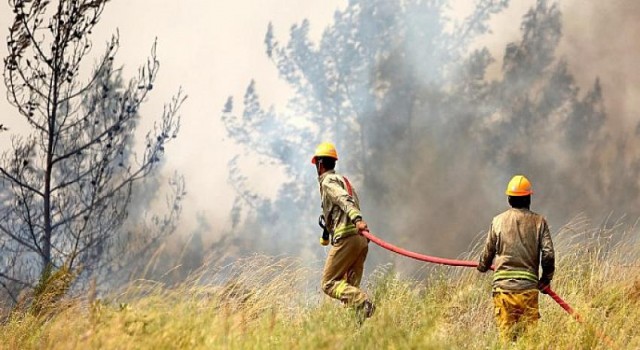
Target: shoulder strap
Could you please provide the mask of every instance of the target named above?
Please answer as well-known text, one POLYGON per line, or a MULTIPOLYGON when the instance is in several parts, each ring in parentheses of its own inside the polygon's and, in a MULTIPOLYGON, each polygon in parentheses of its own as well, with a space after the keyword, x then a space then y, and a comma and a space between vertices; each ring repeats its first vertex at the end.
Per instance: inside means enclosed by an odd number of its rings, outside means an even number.
POLYGON ((350 183, 350 182, 346 176, 342 176, 346 186, 347 191, 350 196, 353 196, 353 192, 352 187, 350 183))

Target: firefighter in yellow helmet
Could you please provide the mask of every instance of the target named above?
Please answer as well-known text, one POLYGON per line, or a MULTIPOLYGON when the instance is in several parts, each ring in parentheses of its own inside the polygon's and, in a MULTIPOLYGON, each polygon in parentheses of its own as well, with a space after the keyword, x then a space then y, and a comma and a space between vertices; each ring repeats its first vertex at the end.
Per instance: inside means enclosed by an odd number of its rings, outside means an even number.
POLYGON ((554 248, 546 220, 540 215, 530 211, 531 196, 533 192, 531 184, 525 176, 517 175, 512 178, 507 187, 506 193, 511 208, 493 218, 479 262, 478 268, 479 272, 487 272, 493 261, 495 268, 493 279, 493 297, 496 321, 503 341, 513 341, 530 325, 535 324, 540 317, 538 309, 538 292, 551 283, 555 268, 554 248), (543 271, 539 276, 540 266, 543 271))
POLYGON ((321 284, 324 293, 355 309, 360 322, 374 314, 375 307, 364 292, 359 289, 364 269, 364 265, 368 250, 368 240, 359 233, 368 229, 367 224, 363 219, 360 211, 358 197, 353 187, 347 178, 336 173, 334 169, 338 156, 334 145, 326 142, 320 144, 316 149, 311 161, 316 167, 320 189, 323 214, 321 218, 324 223, 323 227, 330 235, 329 241, 332 245, 325 263, 321 284))

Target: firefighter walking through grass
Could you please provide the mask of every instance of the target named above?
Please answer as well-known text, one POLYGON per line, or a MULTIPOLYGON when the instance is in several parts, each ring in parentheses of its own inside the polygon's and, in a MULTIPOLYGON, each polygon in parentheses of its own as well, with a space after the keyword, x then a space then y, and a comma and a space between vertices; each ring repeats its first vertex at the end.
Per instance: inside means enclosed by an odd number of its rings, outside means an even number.
POLYGON ((531 196, 533 192, 529 180, 521 175, 515 175, 509 183, 506 192, 511 208, 493 218, 479 262, 478 268, 479 272, 487 272, 495 258, 495 270, 492 287, 496 321, 503 341, 513 341, 526 329, 531 325, 536 324, 540 316, 538 308, 538 291, 551 283, 555 269, 554 248, 546 220, 540 215, 530 211, 531 196), (543 268, 539 279, 538 276, 540 267, 543 268))
POLYGON ((364 269, 364 265, 368 250, 368 240, 359 233, 368 229, 367 224, 363 219, 360 210, 359 201, 355 191, 347 178, 335 173, 335 164, 338 159, 337 152, 333 144, 326 142, 318 146, 312 158, 312 162, 316 167, 320 189, 324 226, 330 235, 330 239, 323 244, 331 243, 331 247, 324 267, 322 279, 322 290, 329 296, 339 300, 346 305, 354 308, 360 321, 372 316, 375 309, 373 304, 359 287, 364 269))

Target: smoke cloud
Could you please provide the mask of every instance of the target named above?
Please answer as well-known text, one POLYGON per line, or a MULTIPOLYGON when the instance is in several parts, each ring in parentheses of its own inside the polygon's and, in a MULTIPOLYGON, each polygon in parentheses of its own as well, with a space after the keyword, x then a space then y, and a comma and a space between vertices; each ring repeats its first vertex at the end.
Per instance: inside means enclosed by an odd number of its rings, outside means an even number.
POLYGON ((640 95, 640 72, 636 67, 636 58, 640 49, 635 43, 640 35, 640 25, 637 20, 640 16, 640 3, 634 1, 616 0, 603 3, 586 3, 574 0, 561 3, 564 15, 564 37, 559 48, 559 54, 566 57, 581 86, 585 86, 595 76, 600 77, 603 88, 607 113, 612 116, 611 120, 621 123, 619 131, 626 131, 630 129, 635 132, 640 114, 640 106, 638 99, 640 95))
MULTIPOLYGON (((555 233, 575 215, 588 216, 595 226, 625 213, 632 222, 638 214, 638 130, 640 74, 637 69, 640 5, 635 1, 588 2, 568 0, 558 3, 559 21, 540 24, 540 28, 558 28, 557 42, 550 35, 542 46, 518 51, 523 38, 521 23, 524 15, 537 4, 535 0, 515 1, 477 22, 488 28, 463 26, 474 10, 466 0, 460 0, 441 7, 449 22, 436 9, 414 8, 416 1, 344 1, 323 36, 317 33, 319 13, 328 18, 327 5, 313 4, 311 24, 300 22, 290 32, 281 23, 306 16, 284 1, 265 2, 261 12, 247 11, 254 3, 236 6, 200 1, 189 9, 173 0, 149 9, 149 4, 112 4, 107 8, 99 35, 108 37, 117 26, 122 34, 121 62, 140 62, 153 38, 158 36, 162 68, 155 94, 144 114, 158 114, 165 99, 182 83, 190 97, 184 108, 185 122, 176 147, 169 152, 167 168, 185 174, 188 196, 178 232, 202 234, 202 244, 226 259, 255 252, 322 258, 315 221, 320 212, 316 178, 308 157, 318 142, 332 139, 339 147, 338 171, 348 176, 359 192, 364 213, 374 233, 399 245, 439 256, 456 256, 467 250, 475 238, 487 230, 491 217, 507 207, 504 189, 511 175, 524 172, 534 183, 533 209, 547 216, 555 233), (246 96, 234 97, 226 123, 230 138, 242 147, 232 146, 210 114, 223 109, 221 96, 238 91, 254 77, 254 90, 246 96), (272 48, 271 67, 260 58, 262 33, 254 36, 245 26, 262 29, 268 17, 274 17, 274 40, 291 36, 272 48), (506 58, 529 57, 531 52, 547 52, 550 64, 523 61, 507 74, 506 58), (461 28, 471 28, 469 39, 458 46, 451 44, 461 28), (277 54, 278 50, 299 54, 297 65, 277 54), (230 154, 238 155, 231 164, 228 187, 224 165, 230 154), (236 224, 226 222, 232 204, 236 224), (249 135, 241 140, 236 131, 243 128, 249 135), (250 113, 251 96, 260 96, 250 113), (282 80, 272 79, 274 65, 282 80), (276 103, 274 111, 265 106, 265 101, 276 103), (204 209, 203 219, 193 220, 204 209), (282 102, 286 93, 290 103, 282 102)), ((397 258, 371 248, 371 265, 397 258)), ((3 13, 0 22, 9 23, 11 13, 3 13)), ((0 102, 0 108, 8 116, 14 112, 0 102)), ((11 131, 20 131, 20 126, 10 121, 11 131)))
MULTIPOLYGON (((512 175, 526 174, 534 184, 533 210, 545 215, 555 231, 578 214, 592 218, 594 226, 612 224, 605 220, 626 214, 631 219, 638 216, 639 185, 635 175, 640 164, 635 145, 634 112, 626 96, 635 76, 625 74, 629 67, 616 64, 632 58, 636 49, 624 44, 624 36, 610 42, 606 30, 583 36, 582 22, 597 28, 627 17, 619 14, 635 6, 618 1, 609 14, 595 22, 584 21, 582 15, 599 13, 598 6, 574 1, 561 5, 546 1, 514 4, 520 24, 519 31, 510 28, 503 33, 493 25, 503 12, 513 16, 514 8, 505 9, 500 2, 479 1, 468 17, 452 23, 443 3, 354 1, 334 16, 334 24, 326 29, 321 42, 315 43, 306 38, 307 21, 292 27, 288 43, 276 41, 271 27, 266 36, 266 49, 284 79, 293 89, 290 114, 279 114, 262 108, 254 84, 245 93, 242 119, 233 113, 233 100, 229 101, 224 119, 231 136, 259 156, 279 162, 290 177, 275 201, 264 199, 248 227, 260 226, 259 233, 276 238, 277 251, 289 253, 288 239, 313 251, 310 245, 299 240, 302 233, 312 235, 313 210, 302 209, 318 203, 313 168, 306 163, 317 141, 334 140, 341 155, 337 170, 351 177, 359 192, 364 214, 374 232, 394 243, 439 256, 459 256, 487 229, 492 217, 508 207, 504 190, 512 175), (597 49, 608 45, 621 49, 617 52, 597 49), (622 76, 629 80, 622 84, 614 82, 622 76), (588 42, 593 47, 586 51, 582 46, 588 42)), ((637 24, 618 22, 618 33, 630 33, 637 24)), ((374 253, 374 260, 394 259, 374 253)))

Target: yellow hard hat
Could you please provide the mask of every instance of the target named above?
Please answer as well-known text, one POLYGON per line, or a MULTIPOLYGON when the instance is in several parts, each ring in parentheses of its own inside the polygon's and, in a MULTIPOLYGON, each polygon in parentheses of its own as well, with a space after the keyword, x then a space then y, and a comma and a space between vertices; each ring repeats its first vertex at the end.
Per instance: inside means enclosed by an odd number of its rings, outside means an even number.
POLYGON ((508 185, 505 193, 509 196, 527 196, 533 194, 531 182, 525 176, 521 175, 515 175, 510 181, 508 185))
POLYGON ((335 159, 338 160, 338 157, 337 152, 335 147, 332 143, 328 142, 323 142, 318 145, 316 149, 313 157, 311 161, 313 163, 311 164, 316 164, 316 157, 330 157, 335 159))

